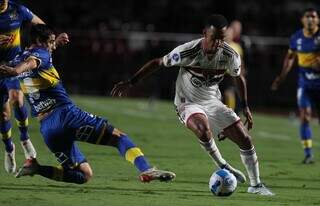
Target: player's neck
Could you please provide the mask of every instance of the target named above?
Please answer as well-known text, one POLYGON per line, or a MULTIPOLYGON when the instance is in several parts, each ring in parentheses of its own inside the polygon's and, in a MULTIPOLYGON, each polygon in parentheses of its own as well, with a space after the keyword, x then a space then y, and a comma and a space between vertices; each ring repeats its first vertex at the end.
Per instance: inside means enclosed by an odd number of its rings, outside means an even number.
POLYGON ((312 29, 303 28, 303 33, 305 37, 312 37, 319 29, 319 27, 314 27, 316 28, 312 29))

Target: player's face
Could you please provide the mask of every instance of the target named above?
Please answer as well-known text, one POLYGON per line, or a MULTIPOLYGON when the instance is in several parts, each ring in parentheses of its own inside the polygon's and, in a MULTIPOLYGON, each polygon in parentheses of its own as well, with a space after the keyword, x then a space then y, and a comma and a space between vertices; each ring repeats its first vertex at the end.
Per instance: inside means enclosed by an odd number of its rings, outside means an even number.
POLYGON ((204 32, 204 43, 205 53, 209 54, 213 54, 216 52, 218 44, 219 44, 219 40, 223 40, 226 35, 227 26, 221 29, 217 29, 213 27, 208 27, 210 28, 206 28, 204 32))
POLYGON ((8 1, 10 0, 0 0, 0 13, 3 13, 5 10, 6 12, 6 10, 8 6, 8 1))
POLYGON ((305 13, 302 18, 302 23, 304 28, 310 30, 312 30, 316 28, 319 24, 319 17, 317 13, 318 12, 312 11, 308 11, 310 12, 305 12, 305 13))
POLYGON ((52 52, 56 49, 55 36, 56 35, 52 34, 49 36, 49 38, 46 43, 47 44, 46 46, 50 53, 51 52, 52 52))

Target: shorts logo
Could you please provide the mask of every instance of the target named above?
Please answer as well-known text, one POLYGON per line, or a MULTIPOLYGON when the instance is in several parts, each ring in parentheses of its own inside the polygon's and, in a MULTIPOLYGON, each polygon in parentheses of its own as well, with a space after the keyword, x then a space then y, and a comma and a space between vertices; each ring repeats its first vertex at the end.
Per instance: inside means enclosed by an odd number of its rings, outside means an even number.
POLYGON ((172 55, 172 60, 176 62, 177 62, 181 59, 180 58, 179 54, 175 53, 172 55))
POLYGON ((89 125, 85 125, 87 126, 83 126, 79 128, 76 132, 76 138, 81 141, 86 141, 84 142, 88 141, 88 140, 91 136, 92 132, 93 134, 94 129, 95 128, 89 125))
POLYGON ((69 159, 67 155, 66 155, 62 152, 57 152, 55 153, 55 157, 56 157, 58 162, 61 164, 65 164, 69 159))

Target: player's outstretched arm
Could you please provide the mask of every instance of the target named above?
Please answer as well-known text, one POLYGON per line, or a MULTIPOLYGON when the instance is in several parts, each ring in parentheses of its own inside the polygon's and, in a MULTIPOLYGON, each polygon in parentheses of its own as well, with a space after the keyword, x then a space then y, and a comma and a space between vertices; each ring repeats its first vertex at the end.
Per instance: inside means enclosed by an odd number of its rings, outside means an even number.
POLYGON ((6 77, 11 76, 16 76, 26 71, 29 71, 33 69, 37 68, 38 64, 38 62, 33 58, 28 58, 28 59, 22 62, 16 66, 15 67, 11 67, 6 65, 0 65, 0 76, 6 77))
POLYGON ((277 90, 279 86, 285 79, 287 75, 292 68, 296 58, 296 53, 293 51, 289 50, 285 57, 283 64, 282 70, 280 74, 276 77, 271 86, 271 90, 277 90))
POLYGON ((111 95, 114 96, 122 96, 126 93, 129 88, 133 86, 138 82, 155 72, 160 69, 160 68, 163 64, 162 58, 156 58, 158 59, 154 59, 148 62, 140 69, 134 74, 132 78, 126 81, 122 81, 116 84, 113 88, 111 92, 111 95))

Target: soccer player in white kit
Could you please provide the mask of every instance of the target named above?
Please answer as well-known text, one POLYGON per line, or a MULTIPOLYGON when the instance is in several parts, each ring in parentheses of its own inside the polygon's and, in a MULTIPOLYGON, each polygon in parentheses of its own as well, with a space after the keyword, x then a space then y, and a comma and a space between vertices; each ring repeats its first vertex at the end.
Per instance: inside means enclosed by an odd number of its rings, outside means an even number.
POLYGON ((130 80, 121 82, 115 85, 111 93, 114 96, 120 96, 137 82, 161 68, 170 68, 176 66, 180 67, 176 83, 176 90, 174 103, 176 107, 180 119, 198 138, 200 144, 208 153, 212 158, 218 167, 227 169, 236 176, 238 181, 244 183, 246 180, 245 175, 240 171, 234 168, 223 159, 215 143, 213 137, 220 139, 228 138, 239 146, 241 159, 247 171, 250 182, 248 192, 263 195, 275 195, 260 181, 259 165, 255 149, 250 136, 247 130, 236 113, 221 102, 221 95, 218 85, 226 73, 236 78, 242 103, 244 115, 248 124, 248 129, 252 128, 253 122, 251 113, 247 103, 247 92, 245 78, 240 74, 241 70, 241 60, 239 54, 232 49, 227 43, 223 41, 228 23, 225 17, 219 14, 215 14, 208 17, 203 30, 203 38, 194 40, 179 46, 163 57, 154 59, 145 64, 130 80))

